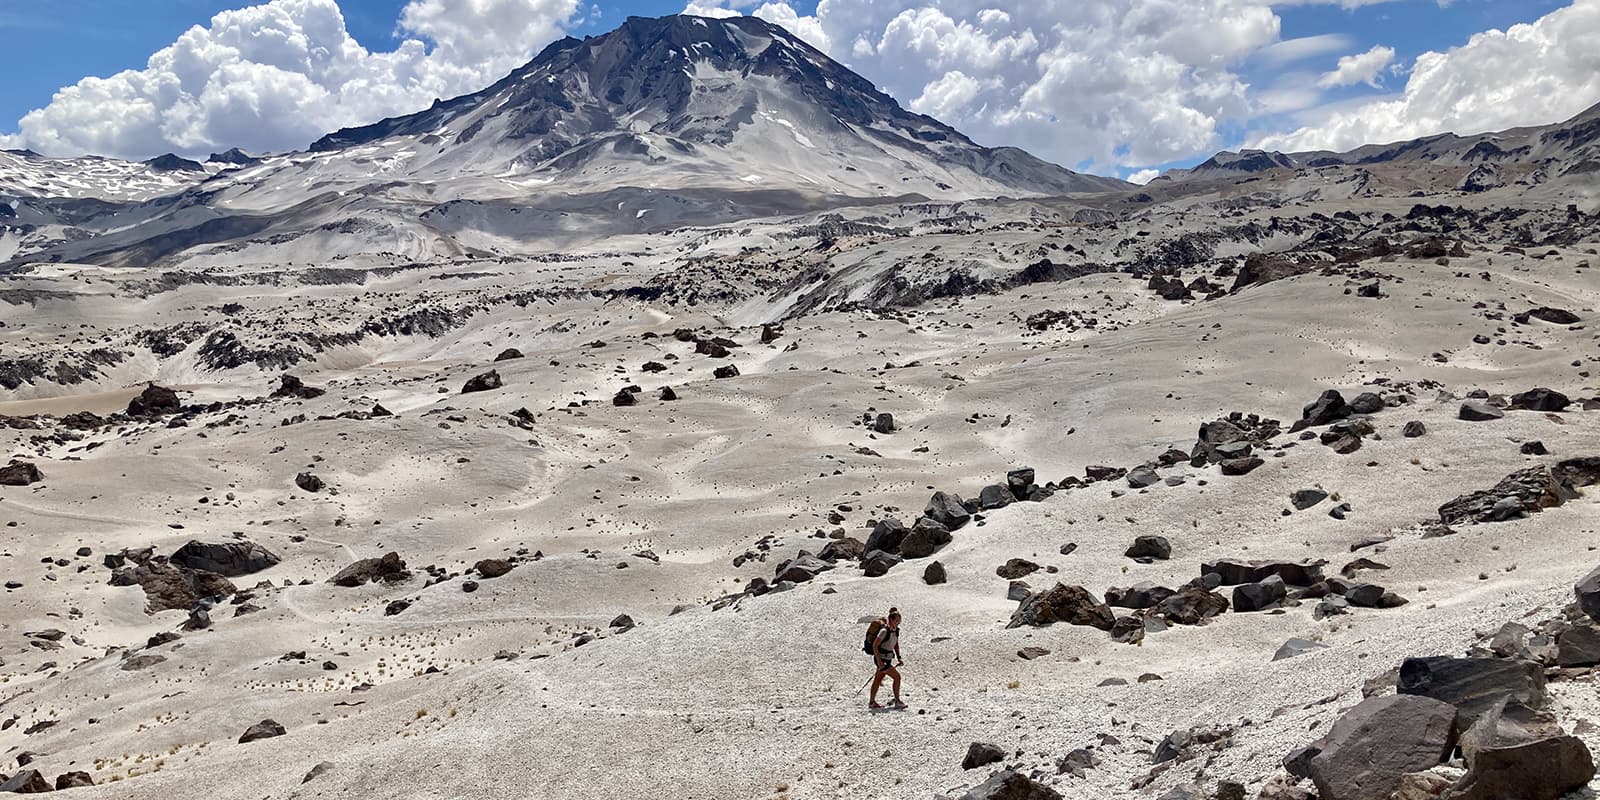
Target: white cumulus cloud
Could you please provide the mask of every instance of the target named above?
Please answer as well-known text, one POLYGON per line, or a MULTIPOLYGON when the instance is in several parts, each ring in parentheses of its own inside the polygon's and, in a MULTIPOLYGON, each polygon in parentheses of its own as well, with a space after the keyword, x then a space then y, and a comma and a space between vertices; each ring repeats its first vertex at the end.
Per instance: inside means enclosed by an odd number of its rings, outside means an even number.
POLYGON ((1317 82, 1318 87, 1329 88, 1366 84, 1374 88, 1379 88, 1381 77, 1394 60, 1396 53, 1392 47, 1375 46, 1364 53, 1341 57, 1335 69, 1322 75, 1317 82))
POLYGON ((398 26, 405 38, 390 52, 370 52, 350 36, 337 0, 272 0, 263 4, 218 13, 204 26, 196 25, 150 57, 145 67, 105 77, 90 77, 58 91, 48 106, 28 113, 5 142, 53 155, 100 154, 142 159, 166 151, 201 154, 235 145, 260 152, 298 148, 332 130, 426 108, 433 100, 478 90, 531 58, 537 48, 556 38, 578 10, 578 0, 412 0, 404 8, 398 26))
POLYGON ((1369 143, 1385 143, 1451 131, 1463 135, 1562 120, 1574 116, 1600 100, 1600 12, 1600 0, 1578 0, 1531 23, 1475 34, 1465 45, 1445 52, 1426 52, 1416 59, 1402 94, 1344 107, 1311 124, 1289 133, 1265 136, 1254 146, 1287 151, 1326 149, 1345 150, 1369 143))
MULTIPOLYGON (((798 15, 784 2, 767 2, 752 13, 770 21, 793 15, 796 34, 869 78, 911 108, 955 124, 982 144, 1021 146, 1056 162, 1112 173, 1119 164, 1146 165, 1192 156, 1220 147, 1222 127, 1251 113, 1247 87, 1233 69, 1251 54, 1279 40, 1279 21, 1267 0, 1038 0, 1024 5, 981 0, 820 0, 814 15, 798 15)), ((690 13, 732 13, 733 4, 716 0, 693 0, 690 13)))

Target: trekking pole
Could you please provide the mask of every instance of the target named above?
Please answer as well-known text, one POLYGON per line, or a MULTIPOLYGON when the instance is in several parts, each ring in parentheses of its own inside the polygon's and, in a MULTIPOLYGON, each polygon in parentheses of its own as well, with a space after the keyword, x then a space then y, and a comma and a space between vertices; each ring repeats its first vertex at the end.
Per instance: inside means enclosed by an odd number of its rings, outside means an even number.
POLYGON ((881 674, 883 670, 877 670, 868 679, 857 691, 854 695, 858 695, 871 684, 873 680, 877 678, 879 674, 881 674))

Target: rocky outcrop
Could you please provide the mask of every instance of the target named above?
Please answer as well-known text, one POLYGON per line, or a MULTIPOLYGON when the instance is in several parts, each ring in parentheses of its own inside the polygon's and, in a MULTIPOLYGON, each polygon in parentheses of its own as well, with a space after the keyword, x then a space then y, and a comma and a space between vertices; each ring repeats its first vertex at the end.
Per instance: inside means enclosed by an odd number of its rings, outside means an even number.
POLYGON ((0 468, 0 486, 26 486, 43 480, 43 476, 36 464, 19 460, 13 460, 7 465, 0 468))
POLYGON ((1543 707, 1546 681, 1543 668, 1535 662, 1485 658, 1426 657, 1405 659, 1400 669, 1397 690, 1402 695, 1416 695, 1446 702, 1457 708, 1465 720, 1473 720, 1502 701, 1513 701, 1534 709, 1543 707))
POLYGON ((407 569, 405 561, 395 552, 390 552, 379 558, 370 558, 357 561, 342 569, 327 582, 342 587, 355 587, 374 582, 396 583, 411 578, 411 572, 407 569))
POLYGON ((1312 746, 1316 752, 1306 764, 1321 800, 1388 800, 1406 774, 1435 768, 1449 756, 1457 741, 1457 710, 1445 702, 1422 697, 1398 695, 1367 699, 1346 713, 1320 742, 1312 746))
POLYGON ((1509 474, 1492 488, 1460 496, 1439 507, 1439 519, 1446 525, 1496 522, 1522 518, 1562 504, 1578 496, 1578 489, 1600 481, 1600 457, 1585 457, 1565 460, 1552 467, 1539 466, 1529 467, 1509 474))
POLYGON ((147 385, 140 395, 131 400, 126 409, 127 416, 137 418, 148 418, 177 413, 182 407, 176 391, 152 383, 147 385))
POLYGON ((1048 787, 1019 772, 1007 770, 996 774, 980 785, 970 790, 961 796, 960 800, 1062 800, 1062 795, 1048 787))
POLYGON ((220 599, 235 594, 237 588, 222 575, 202 570, 193 570, 170 563, 164 559, 152 559, 114 572, 110 584, 114 586, 139 586, 145 591, 147 612, 154 613, 171 610, 189 610, 203 599, 220 599))
POLYGON ((173 553, 169 560, 172 564, 192 570, 212 572, 229 578, 247 575, 266 570, 280 563, 281 558, 257 543, 245 541, 221 543, 204 543, 197 541, 190 541, 173 553))
POLYGON ((282 725, 271 719, 266 719, 249 727, 241 736, 238 741, 240 744, 286 735, 286 730, 282 725))
POLYGON ((470 379, 462 387, 461 394, 477 393, 495 390, 502 388, 503 382, 497 370, 491 370, 485 373, 478 375, 470 379))
POLYGON ((1061 622, 1074 625, 1089 626, 1108 631, 1115 625, 1116 617, 1109 607, 1098 601, 1086 590, 1081 587, 1057 583, 1053 588, 1032 594, 1022 601, 1006 627, 1013 628, 1024 626, 1042 627, 1061 622))

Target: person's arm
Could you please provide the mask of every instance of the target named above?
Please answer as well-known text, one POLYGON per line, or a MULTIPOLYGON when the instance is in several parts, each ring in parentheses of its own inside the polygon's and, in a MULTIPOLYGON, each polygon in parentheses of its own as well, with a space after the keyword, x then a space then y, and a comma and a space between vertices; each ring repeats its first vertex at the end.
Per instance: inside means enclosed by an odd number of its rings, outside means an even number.
POLYGON ((903 664, 903 656, 900 655, 899 639, 897 636, 895 644, 895 650, 896 660, 901 664, 903 664))

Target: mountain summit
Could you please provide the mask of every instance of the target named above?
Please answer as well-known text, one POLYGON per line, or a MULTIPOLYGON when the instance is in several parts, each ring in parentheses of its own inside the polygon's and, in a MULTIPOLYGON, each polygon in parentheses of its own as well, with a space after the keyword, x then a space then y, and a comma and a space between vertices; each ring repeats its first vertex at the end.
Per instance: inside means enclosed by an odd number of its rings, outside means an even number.
MULTIPOLYGON (((198 173, 185 164, 126 165, 161 190, 115 196, 126 206, 64 210, 53 203, 54 183, 28 179, 14 215, 39 228, 14 257, 127 266, 197 262, 264 263, 379 253, 419 259, 520 252, 603 235, 637 233, 882 202, 1045 196, 1130 189, 1120 180, 1078 174, 1013 148, 984 148, 938 120, 907 111, 864 79, 781 28, 757 18, 635 17, 605 36, 557 41, 524 66, 480 92, 436 103, 425 111, 327 135, 305 151, 254 158, 232 150, 198 173)), ((0 195, 9 183, 0 158, 0 195)), ((49 171, 49 164, 30 164, 31 174, 49 171)))
POLYGON ((866 80, 779 27, 753 17, 718 19, 673 15, 661 18, 633 18, 604 36, 557 41, 523 67, 483 91, 436 104, 424 112, 334 133, 311 145, 314 152, 337 152, 365 146, 406 153, 407 170, 430 178, 475 173, 496 178, 511 187, 560 182, 562 188, 636 185, 790 189, 861 197, 918 194, 934 197, 1052 194, 1125 188, 1121 181, 1073 173, 1013 148, 986 149, 936 119, 906 111, 866 80))

